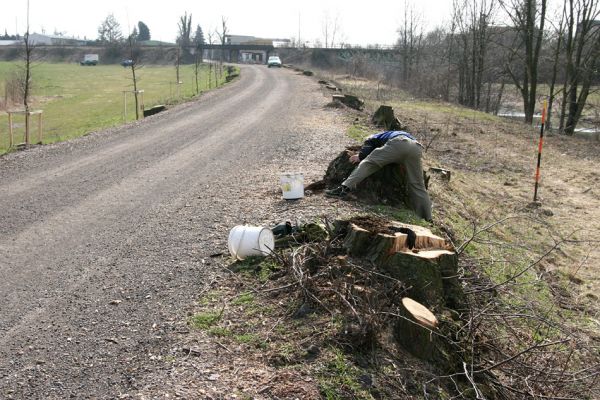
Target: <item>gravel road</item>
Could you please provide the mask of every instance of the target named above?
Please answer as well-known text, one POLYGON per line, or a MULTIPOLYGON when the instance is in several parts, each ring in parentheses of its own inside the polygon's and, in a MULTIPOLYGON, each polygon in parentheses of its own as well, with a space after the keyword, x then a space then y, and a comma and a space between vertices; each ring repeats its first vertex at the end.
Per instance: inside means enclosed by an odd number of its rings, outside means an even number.
POLYGON ((321 177, 330 159, 347 144, 342 112, 324 107, 328 100, 315 81, 287 69, 268 69, 263 66, 243 66, 240 80, 202 96, 197 100, 122 128, 99 132, 68 142, 34 148, 0 157, 0 398, 16 399, 111 398, 126 397, 144 387, 158 386, 146 380, 165 368, 164 357, 185 332, 186 309, 197 300, 202 288, 219 277, 220 260, 209 256, 225 252, 228 230, 239 223, 268 224, 289 218, 310 218, 315 215, 340 212, 339 202, 316 195, 294 203, 281 200, 279 173, 289 170, 305 172, 307 182, 321 177))

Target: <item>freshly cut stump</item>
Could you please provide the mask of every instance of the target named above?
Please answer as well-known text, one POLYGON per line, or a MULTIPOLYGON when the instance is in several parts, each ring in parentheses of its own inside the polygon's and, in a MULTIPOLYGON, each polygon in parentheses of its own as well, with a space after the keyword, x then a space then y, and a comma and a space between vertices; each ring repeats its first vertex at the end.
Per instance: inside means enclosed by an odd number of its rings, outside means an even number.
POLYGON ((382 269, 390 276, 404 283, 408 288, 408 296, 424 304, 428 307, 438 308, 446 306, 453 308, 459 308, 463 303, 463 292, 457 277, 457 268, 458 260, 453 247, 445 239, 433 234, 428 228, 388 221, 378 221, 374 223, 365 219, 358 218, 348 222, 344 244, 350 255, 367 259, 382 269), (408 235, 398 231, 402 228, 410 228, 416 235, 415 247, 410 249, 408 245, 408 235))

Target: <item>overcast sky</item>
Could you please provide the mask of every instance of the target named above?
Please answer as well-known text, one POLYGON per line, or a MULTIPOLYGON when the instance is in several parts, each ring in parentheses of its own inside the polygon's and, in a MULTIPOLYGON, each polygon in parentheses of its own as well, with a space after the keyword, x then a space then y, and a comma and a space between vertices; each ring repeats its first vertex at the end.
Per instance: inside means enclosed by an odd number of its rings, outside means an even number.
MULTIPOLYGON (((97 39, 97 28, 109 13, 113 13, 121 25, 124 34, 142 20, 149 28, 153 39, 173 42, 177 35, 177 21, 185 12, 192 14, 192 25, 200 24, 207 38, 207 33, 220 27, 222 16, 226 18, 228 29, 231 34, 273 38, 297 38, 299 34, 302 40, 313 42, 318 39, 323 42, 323 24, 327 16, 331 22, 337 17, 339 27, 336 42, 342 41, 351 44, 394 44, 404 9, 404 0, 353 1, 349 0, 301 0, 293 3, 283 0, 218 0, 212 1, 190 0, 153 1, 149 0, 30 0, 30 32, 46 33, 65 32, 69 36, 91 39, 97 39)), ((4 34, 5 28, 11 35, 17 30, 22 35, 26 28, 27 0, 2 0, 0 7, 0 33, 4 34)), ((430 28, 449 20, 452 0, 411 0, 415 8, 430 28)))

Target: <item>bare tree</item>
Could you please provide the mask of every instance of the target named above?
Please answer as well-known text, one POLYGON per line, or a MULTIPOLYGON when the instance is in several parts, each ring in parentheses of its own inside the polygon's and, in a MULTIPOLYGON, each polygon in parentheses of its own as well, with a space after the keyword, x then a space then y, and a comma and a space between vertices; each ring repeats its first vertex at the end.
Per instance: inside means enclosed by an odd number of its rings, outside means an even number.
POLYGON ((139 108, 140 110, 140 101, 139 96, 140 92, 138 88, 138 79, 137 72, 141 65, 140 64, 138 36, 132 32, 128 37, 127 41, 128 45, 129 57, 131 61, 129 66, 131 73, 131 75, 135 105, 136 120, 140 120, 139 108))
POLYGON ((506 65, 507 72, 521 94, 526 123, 532 124, 535 109, 538 79, 538 67, 544 32, 544 28, 546 20, 547 0, 500 0, 500 4, 512 21, 516 34, 516 42, 509 61, 506 65), (522 71, 522 73, 517 72, 517 68, 522 71))
POLYGON ((184 57, 187 59, 190 53, 191 37, 192 13, 188 17, 187 12, 182 16, 180 18, 178 24, 178 36, 176 42, 179 47, 183 49, 184 57))
POLYGON ((325 48, 333 48, 335 45, 336 36, 339 32, 338 33, 339 27, 339 16, 337 13, 334 18, 331 18, 328 12, 325 12, 322 27, 325 43, 325 48))
POLYGON ((180 74, 181 54, 181 47, 177 47, 176 58, 175 62, 176 70, 176 80, 175 84, 176 86, 177 96, 179 97, 180 92, 179 91, 179 86, 181 81, 180 78, 180 74))
POLYGON ((30 16, 29 0, 27 2, 27 21, 26 32, 24 38, 25 53, 24 58, 24 68, 23 91, 23 102, 25 113, 25 143, 29 145, 30 139, 30 96, 32 76, 33 51, 34 45, 30 39, 29 14, 30 16))
POLYGON ((197 94, 199 94, 199 77, 202 61, 202 54, 201 50, 197 48, 195 54, 194 70, 196 95, 197 94))
POLYGON ((212 82, 213 62, 213 51, 212 47, 214 40, 214 33, 209 31, 208 36, 208 41, 210 48, 210 57, 208 68, 209 66, 208 77, 208 89, 212 88, 212 82))
POLYGON ((553 104, 557 94, 555 90, 559 66, 562 61, 561 56, 564 44, 565 28, 565 10, 566 4, 564 4, 560 14, 558 25, 554 27, 553 37, 553 46, 551 58, 552 68, 548 98, 548 107, 545 125, 549 131, 552 129, 553 104))
POLYGON ((600 14, 598 0, 567 0, 565 8, 566 27, 565 50, 566 72, 563 87, 563 100, 560 119, 560 130, 568 135, 572 135, 585 107, 590 90, 593 78, 597 77, 600 59, 600 24, 596 20, 600 14))
POLYGON ((397 43, 400 53, 402 69, 402 80, 407 83, 411 77, 412 71, 419 66, 421 46, 423 38, 423 34, 421 17, 415 11, 414 6, 410 3, 405 1, 404 6, 404 14, 401 22, 401 26, 398 30, 399 36, 397 43))
POLYGON ((218 37, 220 41, 221 49, 219 63, 219 75, 221 78, 222 74, 222 68, 224 60, 225 45, 227 40, 228 30, 227 21, 224 16, 221 19, 221 31, 216 30, 218 31, 215 32, 218 37))
POLYGON ((487 57, 491 40, 490 23, 496 8, 496 0, 455 0, 453 14, 453 24, 456 28, 456 48, 453 54, 458 74, 458 103, 475 108, 480 108, 482 91, 487 64, 487 57))

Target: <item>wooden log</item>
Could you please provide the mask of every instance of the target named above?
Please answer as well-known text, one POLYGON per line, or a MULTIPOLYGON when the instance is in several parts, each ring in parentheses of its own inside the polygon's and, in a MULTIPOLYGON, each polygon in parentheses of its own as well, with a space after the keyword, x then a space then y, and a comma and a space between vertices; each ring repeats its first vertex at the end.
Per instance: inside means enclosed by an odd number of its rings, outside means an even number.
POLYGON ((343 103, 349 107, 361 111, 364 107, 364 102, 361 100, 356 96, 345 94, 344 97, 343 103))
POLYGON ((345 94, 345 95, 338 94, 334 94, 332 97, 333 101, 337 101, 349 107, 361 111, 364 107, 364 102, 357 97, 352 95, 345 94))
POLYGON ((332 95, 332 101, 337 101, 341 103, 343 103, 344 99, 344 95, 340 94, 336 94, 332 95))
POLYGON ((165 110, 167 106, 163 105, 157 105, 145 110, 143 110, 143 116, 146 117, 159 113, 165 110))

